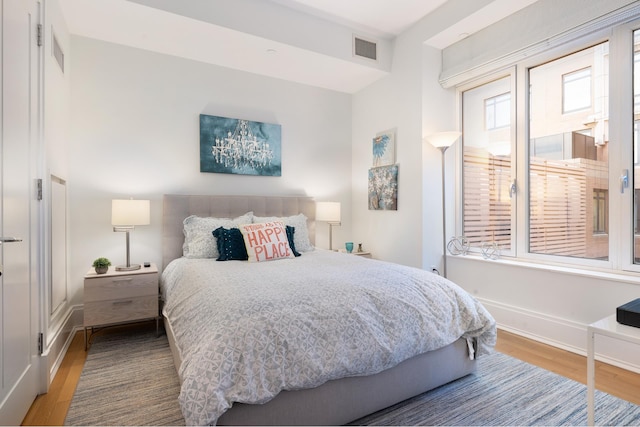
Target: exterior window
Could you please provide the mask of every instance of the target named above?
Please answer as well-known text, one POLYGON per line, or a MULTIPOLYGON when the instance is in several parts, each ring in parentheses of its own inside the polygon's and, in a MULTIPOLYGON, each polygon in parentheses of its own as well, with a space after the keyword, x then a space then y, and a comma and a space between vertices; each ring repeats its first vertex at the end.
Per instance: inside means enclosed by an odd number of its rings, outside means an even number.
POLYGON ((593 192, 593 233, 598 234, 607 233, 608 219, 607 217, 608 213, 608 190, 594 189, 593 192))
MULTIPOLYGON (((638 34, 635 33, 634 40, 634 98, 634 113, 636 116, 636 124, 637 122, 637 116, 640 111, 640 73, 637 71, 640 70, 640 54, 638 50, 640 46, 638 34)), ((638 33, 638 31, 634 32, 638 33)))
POLYGON ((468 82, 458 87, 461 118, 462 143, 459 149, 461 165, 457 170, 461 180, 456 200, 459 208, 456 234, 467 238, 471 252, 479 253, 489 243, 499 246, 501 257, 515 257, 538 262, 640 273, 640 15, 637 20, 611 27, 610 40, 603 42, 597 36, 585 35, 584 49, 555 54, 559 49, 524 58, 508 70, 502 69, 494 75, 468 82))
POLYGON ((531 86, 529 129, 529 253, 606 260, 609 255, 608 235, 604 234, 607 226, 608 158, 608 105, 608 42, 529 69, 529 79, 531 86), (593 85, 598 98, 604 102, 592 106, 592 69, 599 78, 593 85), (557 83, 561 79, 563 83, 561 93, 557 83), (574 113, 569 116, 562 115, 569 111, 574 113))
POLYGON ((496 242, 503 253, 512 249, 512 215, 513 209, 510 188, 512 182, 511 147, 512 136, 511 131, 511 77, 505 77, 498 80, 464 91, 462 97, 463 123, 463 233, 472 247, 479 248, 484 243, 496 242), (483 111, 485 120, 483 124, 483 111))
POLYGON ((592 104, 591 83, 591 67, 567 73, 562 76, 563 92, 563 114, 590 108, 592 104))
POLYGON ((634 216, 633 221, 633 225, 634 231, 633 236, 633 258, 635 264, 640 264, 640 169, 639 160, 640 124, 640 29, 634 32, 634 57, 633 80, 634 108, 633 156, 634 162, 633 185, 634 191, 633 212, 634 216))
POLYGON ((485 99, 485 121, 486 130, 491 130, 508 127, 510 126, 510 118, 511 113, 510 98, 511 98, 510 93, 503 94, 485 99))
POLYGON ((638 203, 640 203, 640 190, 635 188, 634 193, 634 202, 633 207, 634 213, 633 211, 634 217, 634 235, 640 233, 640 218, 639 214, 640 210, 640 206, 638 206, 638 203))

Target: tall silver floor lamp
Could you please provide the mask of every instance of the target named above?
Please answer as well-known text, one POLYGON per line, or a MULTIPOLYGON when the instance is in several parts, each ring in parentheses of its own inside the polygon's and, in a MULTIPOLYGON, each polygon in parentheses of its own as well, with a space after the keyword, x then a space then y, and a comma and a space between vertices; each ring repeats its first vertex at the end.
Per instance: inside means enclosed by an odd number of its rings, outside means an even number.
POLYGON ((442 220, 443 242, 443 269, 442 273, 443 277, 447 277, 447 265, 446 248, 447 244, 446 233, 446 222, 445 187, 445 153, 448 148, 455 143, 458 138, 460 137, 461 133, 456 131, 449 131, 447 132, 441 132, 430 135, 424 138, 433 146, 441 151, 441 172, 442 176, 441 180, 442 190, 442 220))

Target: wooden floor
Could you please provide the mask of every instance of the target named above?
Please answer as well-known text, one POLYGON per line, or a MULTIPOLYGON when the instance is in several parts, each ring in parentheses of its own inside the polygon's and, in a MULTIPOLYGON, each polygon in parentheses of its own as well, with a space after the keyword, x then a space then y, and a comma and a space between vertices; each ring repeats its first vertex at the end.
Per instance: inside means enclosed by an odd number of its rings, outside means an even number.
MULTIPOLYGON (((84 364, 86 357, 83 334, 79 332, 75 337, 50 387, 50 391, 45 395, 41 395, 35 400, 22 425, 32 426, 37 425, 63 425, 65 417, 84 364)), ((499 330, 496 350, 580 382, 586 383, 586 358, 582 356, 499 330)), ((640 374, 634 373, 596 361, 596 388, 634 403, 640 406, 640 374)))

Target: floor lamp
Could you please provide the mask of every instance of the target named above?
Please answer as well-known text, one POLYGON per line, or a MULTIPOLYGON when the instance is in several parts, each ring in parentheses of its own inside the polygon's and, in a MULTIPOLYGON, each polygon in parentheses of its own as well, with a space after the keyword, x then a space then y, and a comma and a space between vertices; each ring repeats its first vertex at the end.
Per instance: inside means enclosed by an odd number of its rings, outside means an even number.
POLYGON ((441 172, 442 176, 441 180, 442 188, 442 219, 443 241, 443 277, 447 278, 446 236, 446 216, 445 193, 445 151, 460 137, 461 133, 456 131, 450 131, 448 132, 439 132, 426 137, 426 140, 441 151, 441 172))

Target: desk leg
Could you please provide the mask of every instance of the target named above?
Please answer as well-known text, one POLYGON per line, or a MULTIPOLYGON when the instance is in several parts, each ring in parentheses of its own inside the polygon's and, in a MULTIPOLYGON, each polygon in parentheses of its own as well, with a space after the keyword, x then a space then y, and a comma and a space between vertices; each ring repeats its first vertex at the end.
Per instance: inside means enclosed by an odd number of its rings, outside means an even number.
POLYGON ((595 383, 595 332, 588 326, 587 333, 588 337, 587 344, 587 406, 588 426, 594 426, 594 405, 595 383))

